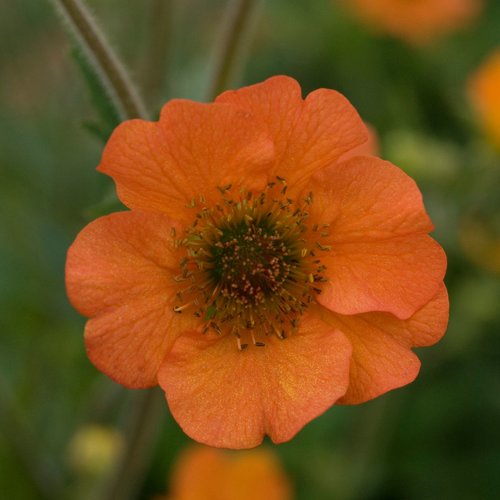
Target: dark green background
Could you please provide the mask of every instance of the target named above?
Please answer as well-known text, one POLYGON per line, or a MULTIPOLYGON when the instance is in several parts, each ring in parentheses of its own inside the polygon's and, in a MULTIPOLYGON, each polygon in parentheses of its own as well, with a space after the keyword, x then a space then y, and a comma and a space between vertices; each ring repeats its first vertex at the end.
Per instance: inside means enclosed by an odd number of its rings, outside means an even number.
MULTIPOLYGON (((479 22, 426 48, 414 49, 361 27, 337 8, 333 0, 265 1, 255 21, 234 86, 257 82, 275 74, 288 74, 298 79, 306 93, 321 86, 342 91, 379 132, 383 157, 392 160, 417 180, 436 228, 434 236, 444 246, 450 262, 446 281, 451 301, 451 318, 447 335, 438 345, 418 352, 424 365, 415 383, 358 407, 335 407, 305 427, 291 442, 274 448, 292 480, 298 499, 420 500, 425 499, 495 499, 500 495, 500 349, 499 282, 486 255, 465 251, 482 230, 492 239, 499 238, 500 155, 485 141, 476 123, 465 89, 468 76, 500 42, 500 2, 490 1, 479 22)), ((95 171, 103 143, 90 128, 108 134, 111 120, 103 121, 93 104, 67 36, 48 2, 1 2, 0 7, 0 340, 0 499, 92 498, 103 477, 80 470, 70 461, 69 444, 77 431, 91 422, 121 429, 130 411, 132 391, 121 389, 97 371, 86 358, 82 340, 84 321, 69 305, 63 287, 65 252, 79 230, 95 216, 113 210, 112 182, 95 171)), ((211 56, 224 1, 176 1, 164 86, 147 100, 156 114, 161 103, 172 97, 203 98, 210 74, 211 56)), ((90 3, 140 88, 148 82, 147 55, 151 32, 151 0, 95 0, 90 3)), ((189 442, 165 411, 153 463, 146 476, 140 499, 164 491, 168 471, 182 447, 189 442)))

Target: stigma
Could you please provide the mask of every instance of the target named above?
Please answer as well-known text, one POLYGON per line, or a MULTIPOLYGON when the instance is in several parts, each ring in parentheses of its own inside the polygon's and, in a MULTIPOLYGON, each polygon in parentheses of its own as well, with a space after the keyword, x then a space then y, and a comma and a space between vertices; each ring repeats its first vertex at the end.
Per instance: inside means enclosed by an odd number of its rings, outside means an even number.
POLYGON ((331 249, 320 240, 328 236, 328 225, 310 224, 310 208, 313 202, 312 192, 297 202, 287 196, 287 185, 285 179, 278 177, 258 193, 243 189, 234 194, 231 184, 218 188, 221 200, 213 206, 208 206, 203 196, 189 204, 195 212, 192 223, 175 242, 184 254, 179 264, 179 274, 174 278, 178 285, 174 312, 192 314, 199 319, 203 332, 213 331, 218 335, 234 334, 239 351, 251 346, 264 347, 270 334, 283 340, 297 332, 301 317, 321 290, 326 268, 321 262, 321 253, 331 249))

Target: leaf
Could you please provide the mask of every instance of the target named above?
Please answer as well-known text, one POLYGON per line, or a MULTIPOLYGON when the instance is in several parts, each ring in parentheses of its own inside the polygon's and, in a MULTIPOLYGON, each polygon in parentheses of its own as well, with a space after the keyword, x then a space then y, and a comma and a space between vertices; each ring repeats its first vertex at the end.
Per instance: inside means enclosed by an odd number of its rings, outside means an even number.
POLYGON ((106 88, 98 74, 97 69, 81 50, 73 47, 71 54, 73 58, 80 70, 90 95, 91 101, 98 113, 98 120, 84 124, 84 126, 101 140, 105 142, 113 130, 121 121, 119 113, 114 104, 106 88))

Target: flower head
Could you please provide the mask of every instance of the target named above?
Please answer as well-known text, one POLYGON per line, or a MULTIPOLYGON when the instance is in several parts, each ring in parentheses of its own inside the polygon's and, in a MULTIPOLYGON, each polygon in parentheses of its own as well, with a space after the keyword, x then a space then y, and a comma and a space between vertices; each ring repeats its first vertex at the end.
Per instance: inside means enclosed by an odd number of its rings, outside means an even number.
POLYGON ((383 32, 387 33, 413 45, 424 45, 434 40, 437 36, 461 27, 469 23, 478 13, 482 6, 482 0, 342 0, 345 5, 360 19, 368 25, 383 32))
POLYGON ((469 92, 478 116, 486 133, 490 139, 492 144, 500 149, 500 48, 497 48, 471 77, 469 84, 469 92))
POLYGON ((106 146, 99 169, 114 178, 120 199, 130 210, 97 219, 82 230, 69 250, 67 264, 67 291, 74 306, 89 319, 85 332, 86 351, 94 364, 113 379, 129 387, 146 387, 159 384, 165 391, 170 410, 186 433, 195 439, 213 446, 239 448, 256 446, 267 433, 275 443, 288 440, 308 422, 336 403, 356 404, 413 381, 420 366, 410 347, 433 344, 443 335, 447 320, 447 299, 443 281, 446 263, 443 251, 427 234, 432 228, 416 184, 398 168, 373 156, 353 156, 348 153, 367 141, 366 128, 351 104, 339 93, 321 88, 302 99, 299 84, 283 75, 237 91, 226 92, 209 105, 178 99, 165 104, 159 122, 132 120, 119 125, 106 146))
POLYGON ((229 452, 207 447, 198 446, 187 449, 183 452, 175 465, 171 479, 170 495, 160 498, 167 498, 171 500, 259 500, 264 498, 271 500, 285 500, 291 498, 291 486, 276 457, 269 449, 261 448, 253 450, 237 452, 229 452))

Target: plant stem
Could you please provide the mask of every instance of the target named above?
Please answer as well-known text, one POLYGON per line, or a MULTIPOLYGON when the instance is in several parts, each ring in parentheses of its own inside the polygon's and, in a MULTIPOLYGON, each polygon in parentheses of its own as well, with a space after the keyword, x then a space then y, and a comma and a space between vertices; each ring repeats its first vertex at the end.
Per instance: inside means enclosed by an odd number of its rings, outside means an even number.
MULTIPOLYGON (((139 391, 133 395, 133 404, 134 412, 131 416, 126 434, 124 450, 102 493, 102 498, 108 500, 127 500, 135 498, 151 460, 159 427, 158 423, 166 406, 163 392, 157 388, 144 391, 139 391)), ((103 84, 108 90, 122 118, 127 119, 138 117, 147 118, 146 108, 131 82, 124 68, 110 47, 82 0, 51 0, 59 9, 69 24, 81 48, 93 63, 103 84)), ((244 34, 257 0, 231 0, 226 13, 216 56, 212 82, 209 91, 211 99, 227 86, 244 34)), ((165 60, 168 48, 166 42, 167 32, 162 30, 170 5, 164 5, 172 0, 154 0, 153 8, 158 15, 157 26, 152 37, 152 51, 148 68, 155 68, 146 82, 152 93, 164 84, 165 75, 158 63, 165 60)))
POLYGON ((158 387, 147 390, 142 390, 134 394, 134 398, 132 403, 134 411, 129 423, 124 450, 114 472, 105 487, 102 496, 102 500, 127 500, 136 498, 144 476, 151 462, 157 437, 160 427, 159 422, 166 407, 164 394, 158 387))
POLYGON ((5 440, 11 445, 15 453, 26 468, 27 476, 31 481, 40 498, 51 500, 61 497, 64 487, 64 474, 60 466, 43 447, 43 443, 38 432, 31 427, 26 417, 27 413, 24 409, 19 408, 8 386, 3 372, 0 376, 0 428, 3 432, 5 440))
POLYGON ((222 24, 219 41, 217 41, 213 76, 209 88, 207 98, 212 100, 220 93, 226 89, 230 80, 236 59, 241 48, 245 33, 259 0, 230 0, 225 14, 225 18, 222 24))
POLYGON ((169 50, 169 40, 171 35, 172 27, 171 21, 172 17, 172 7, 175 0, 150 0, 150 33, 148 50, 145 57, 144 82, 145 95, 154 110, 156 107, 157 101, 167 81, 169 50))
POLYGON ((93 18, 83 0, 51 0, 59 10, 71 29, 76 38, 77 43, 93 64, 97 73, 117 108, 122 119, 139 118, 147 118, 147 113, 144 105, 121 62, 111 48, 104 35, 93 18))

